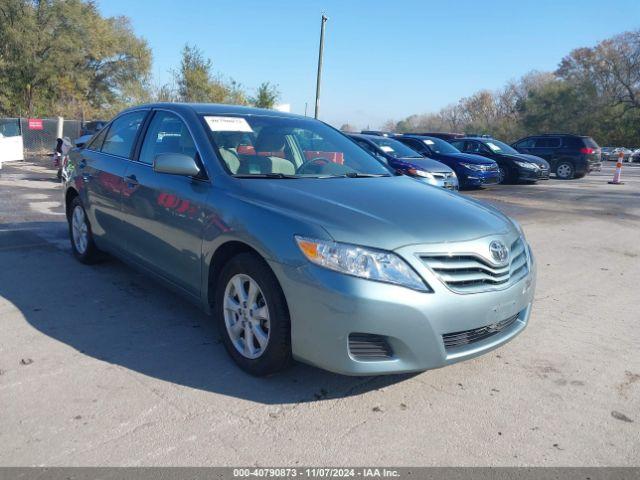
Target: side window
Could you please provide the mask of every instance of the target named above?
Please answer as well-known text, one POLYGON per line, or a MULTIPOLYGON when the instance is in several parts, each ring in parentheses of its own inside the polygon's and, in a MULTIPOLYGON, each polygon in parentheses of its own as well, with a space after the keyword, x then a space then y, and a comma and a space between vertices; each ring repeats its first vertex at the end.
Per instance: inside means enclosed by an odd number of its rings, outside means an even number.
POLYGON ((195 160, 197 150, 194 142, 184 122, 176 115, 170 112, 158 111, 155 114, 149 126, 140 152, 139 161, 146 164, 152 165, 155 157, 160 154, 165 153, 177 153, 187 155, 195 160))
POLYGON ((408 139, 403 142, 406 144, 411 148, 421 153, 424 152, 430 153, 430 149, 420 141, 412 139, 408 139))
POLYGON ((366 142, 361 140, 356 140, 357 143, 362 147, 369 152, 373 154, 376 154, 375 150, 366 142))
POLYGON ((100 151, 104 142, 104 140, 108 131, 108 128, 103 128, 99 133, 99 134, 93 137, 87 147, 88 150, 96 151, 100 151))
POLYGON ((0 137, 13 137, 21 135, 20 130, 20 119, 0 119, 0 137))
POLYGON ((536 139, 534 138, 530 138, 519 142, 516 145, 516 149, 523 148, 535 148, 536 144, 536 139))
POLYGON ((465 142, 463 141, 451 141, 450 143, 456 148, 462 152, 466 151, 465 150, 465 142))
POLYGON ((483 151, 483 150, 480 143, 478 142, 468 141, 466 142, 465 143, 465 152, 474 153, 479 153, 483 151))
POLYGON ((101 149, 102 152, 126 158, 131 158, 131 154, 137 133, 147 113, 146 111, 138 111, 129 113, 121 116, 112 122, 109 128, 105 139, 101 149))
POLYGON ((542 138, 542 137, 536 139, 536 147, 539 148, 558 148, 560 145, 560 139, 556 137, 546 137, 542 138))
POLYGON ((581 139, 576 137, 564 137, 563 140, 564 146, 568 148, 576 148, 578 149, 583 147, 583 144, 581 139))

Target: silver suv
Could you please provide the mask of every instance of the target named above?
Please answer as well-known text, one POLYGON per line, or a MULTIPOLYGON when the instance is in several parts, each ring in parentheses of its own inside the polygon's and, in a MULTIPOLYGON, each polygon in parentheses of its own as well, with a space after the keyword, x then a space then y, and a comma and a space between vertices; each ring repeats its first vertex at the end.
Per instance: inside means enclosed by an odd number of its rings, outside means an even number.
POLYGON ((319 121, 273 111, 221 105, 155 104, 124 110, 84 147, 72 151, 64 193, 73 254, 83 263, 96 262, 104 251, 120 257, 161 279, 215 316, 227 351, 240 367, 256 376, 276 372, 295 359, 343 374, 364 375, 416 371, 439 367, 480 355, 512 339, 527 326, 535 287, 535 263, 519 225, 490 207, 396 173, 335 129, 319 121))

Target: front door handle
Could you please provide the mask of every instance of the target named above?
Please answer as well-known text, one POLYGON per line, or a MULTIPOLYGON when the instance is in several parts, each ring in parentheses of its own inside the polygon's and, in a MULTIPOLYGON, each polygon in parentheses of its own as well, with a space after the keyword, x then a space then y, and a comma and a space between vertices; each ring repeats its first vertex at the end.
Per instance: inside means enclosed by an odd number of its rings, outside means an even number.
POLYGON ((139 183, 136 176, 133 174, 125 177, 125 182, 130 186, 137 186, 139 183))

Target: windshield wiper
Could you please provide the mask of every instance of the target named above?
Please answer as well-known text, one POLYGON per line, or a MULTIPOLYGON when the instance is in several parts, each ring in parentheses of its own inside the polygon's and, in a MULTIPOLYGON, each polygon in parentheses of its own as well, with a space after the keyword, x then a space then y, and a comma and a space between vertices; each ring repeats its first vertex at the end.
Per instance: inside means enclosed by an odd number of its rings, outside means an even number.
POLYGON ((350 178, 369 178, 388 177, 392 175, 386 174, 371 174, 355 172, 348 172, 344 174, 344 176, 350 178))
POLYGON ((387 174, 370 174, 354 172, 348 172, 341 174, 325 175, 316 177, 313 178, 327 179, 346 178, 370 178, 389 177, 393 175, 387 174))
POLYGON ((237 174, 233 176, 236 178, 243 178, 241 179, 249 178, 272 179, 298 179, 302 177, 296 175, 292 175, 280 173, 263 173, 261 174, 237 174))

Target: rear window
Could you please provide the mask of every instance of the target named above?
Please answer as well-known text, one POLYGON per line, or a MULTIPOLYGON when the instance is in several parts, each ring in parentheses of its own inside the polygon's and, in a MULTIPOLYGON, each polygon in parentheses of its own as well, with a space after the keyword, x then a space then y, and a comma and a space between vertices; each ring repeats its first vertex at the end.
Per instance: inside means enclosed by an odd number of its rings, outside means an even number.
POLYGON ((571 148, 575 148, 579 149, 585 147, 596 149, 599 148, 598 144, 590 137, 564 137, 563 142, 564 146, 571 148))

